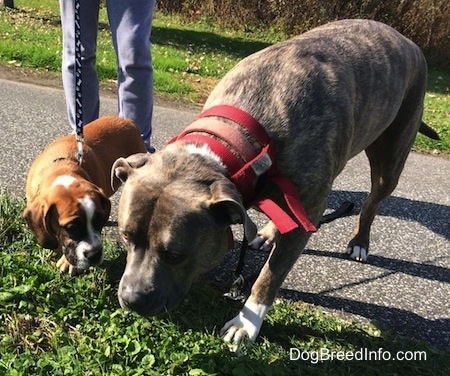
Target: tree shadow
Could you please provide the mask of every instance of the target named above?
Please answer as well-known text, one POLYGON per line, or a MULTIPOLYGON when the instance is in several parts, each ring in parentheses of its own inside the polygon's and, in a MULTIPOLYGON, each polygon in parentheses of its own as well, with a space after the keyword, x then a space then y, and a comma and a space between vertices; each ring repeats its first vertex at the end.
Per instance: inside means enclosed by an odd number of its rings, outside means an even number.
MULTIPOLYGON (((448 283, 450 283, 450 270, 447 268, 430 264, 426 264, 415 262, 396 259, 377 255, 371 254, 364 264, 373 266, 397 273, 400 273, 427 280, 448 283)), ((347 260, 348 258, 346 254, 327 251, 309 249, 305 249, 303 253, 305 255, 310 255, 320 257, 324 257, 347 260)), ((358 282, 359 285, 364 282, 358 282)), ((366 283, 371 281, 366 280, 366 283)), ((384 273, 383 277, 387 275, 384 273)))
MULTIPOLYGON (((446 240, 450 240, 450 207, 445 205, 428 202, 413 200, 396 196, 391 196, 382 203, 377 216, 393 217, 398 219, 416 222, 427 228, 438 235, 443 236, 446 240)), ((333 190, 328 199, 328 207, 333 210, 336 210, 344 200, 350 201, 355 204, 354 213, 359 213, 363 202, 367 196, 368 192, 356 191, 351 191, 333 190)))
POLYGON ((309 293, 287 289, 281 289, 279 293, 281 297, 294 301, 300 301, 323 307, 335 311, 343 311, 348 314, 358 315, 364 317, 377 323, 380 328, 384 330, 395 330, 396 334, 401 336, 420 341, 424 341, 435 346, 450 347, 450 318, 444 318, 435 320, 425 318, 412 312, 403 309, 378 305, 369 303, 321 294, 309 293))
POLYGON ((271 45, 271 43, 256 41, 250 41, 237 37, 227 37, 211 32, 191 30, 182 30, 173 28, 153 26, 151 38, 153 44, 164 45, 169 45, 184 50, 195 48, 200 48, 207 53, 212 52, 224 52, 237 58, 241 59, 253 53, 271 45))

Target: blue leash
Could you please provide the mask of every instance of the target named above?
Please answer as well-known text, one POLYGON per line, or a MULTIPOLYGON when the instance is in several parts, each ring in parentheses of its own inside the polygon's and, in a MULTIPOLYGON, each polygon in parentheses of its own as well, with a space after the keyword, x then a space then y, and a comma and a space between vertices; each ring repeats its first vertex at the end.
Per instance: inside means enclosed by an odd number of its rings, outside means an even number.
POLYGON ((80 165, 81 165, 83 158, 83 143, 84 143, 83 126, 82 93, 82 78, 81 55, 81 38, 80 15, 80 0, 75 0, 74 7, 74 26, 75 30, 74 34, 75 46, 75 116, 76 130, 77 152, 76 157, 80 165))

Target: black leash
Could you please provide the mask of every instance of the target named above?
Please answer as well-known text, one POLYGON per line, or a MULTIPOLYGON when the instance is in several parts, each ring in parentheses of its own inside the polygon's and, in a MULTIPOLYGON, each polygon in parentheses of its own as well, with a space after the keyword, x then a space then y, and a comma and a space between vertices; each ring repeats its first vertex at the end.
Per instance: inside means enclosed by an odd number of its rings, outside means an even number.
POLYGON ((318 228, 320 228, 322 224, 330 223, 336 219, 344 217, 349 215, 352 214, 354 207, 354 203, 349 201, 344 201, 339 208, 332 212, 326 215, 324 215, 319 223, 318 228))
POLYGON ((80 15, 80 0, 75 0, 74 5, 74 21, 75 61, 75 116, 76 130, 77 152, 76 157, 80 165, 81 165, 83 157, 83 145, 84 141, 83 128, 83 120, 82 97, 82 77, 81 54, 81 38, 80 15))
MULTIPOLYGON (((234 280, 230 288, 229 292, 223 294, 223 296, 230 300, 237 301, 241 301, 246 298, 243 293, 243 289, 245 285, 245 281, 242 273, 244 268, 245 262, 245 258, 248 247, 248 241, 244 232, 244 237, 242 241, 241 246, 238 263, 236 269, 234 273, 234 280)), ((320 228, 322 224, 330 223, 336 219, 344 217, 350 215, 353 211, 354 207, 354 203, 348 201, 344 201, 338 209, 328 214, 323 216, 319 223, 317 227, 320 228)))
POLYGON ((245 281, 242 272, 244 268, 245 264, 245 258, 248 248, 248 241, 244 233, 244 236, 241 245, 239 256, 238 264, 234 273, 234 280, 228 292, 223 294, 224 297, 230 300, 236 301, 240 301, 246 298, 243 292, 245 281))

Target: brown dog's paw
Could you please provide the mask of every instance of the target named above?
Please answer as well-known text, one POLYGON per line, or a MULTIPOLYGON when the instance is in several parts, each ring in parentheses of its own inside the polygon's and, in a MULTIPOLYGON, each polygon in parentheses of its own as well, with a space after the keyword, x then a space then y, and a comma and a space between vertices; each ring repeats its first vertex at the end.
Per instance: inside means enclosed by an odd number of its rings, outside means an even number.
POLYGON ((68 273, 73 276, 79 274, 79 270, 66 259, 65 255, 64 255, 57 261, 56 266, 58 269, 59 267, 60 272, 64 273, 68 273))

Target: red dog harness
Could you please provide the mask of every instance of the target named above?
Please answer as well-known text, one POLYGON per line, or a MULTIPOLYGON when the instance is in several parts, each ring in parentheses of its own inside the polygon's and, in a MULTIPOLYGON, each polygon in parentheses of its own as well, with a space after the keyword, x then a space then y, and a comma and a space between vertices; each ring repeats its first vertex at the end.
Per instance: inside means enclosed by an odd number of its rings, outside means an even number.
POLYGON ((293 183, 285 176, 279 173, 276 167, 276 152, 274 143, 259 122, 249 114, 235 107, 227 105, 220 105, 208 109, 201 113, 198 118, 179 135, 168 142, 180 141, 198 144, 205 144, 220 158, 227 169, 233 182, 242 196, 245 207, 255 206, 268 216, 282 234, 289 232, 301 226, 308 232, 313 232, 317 229, 309 220, 293 183), (289 213, 265 194, 266 188, 274 183, 283 194, 289 213), (210 119, 210 117, 220 117, 231 120, 245 129, 251 137, 247 138, 234 126, 216 119, 210 119))

